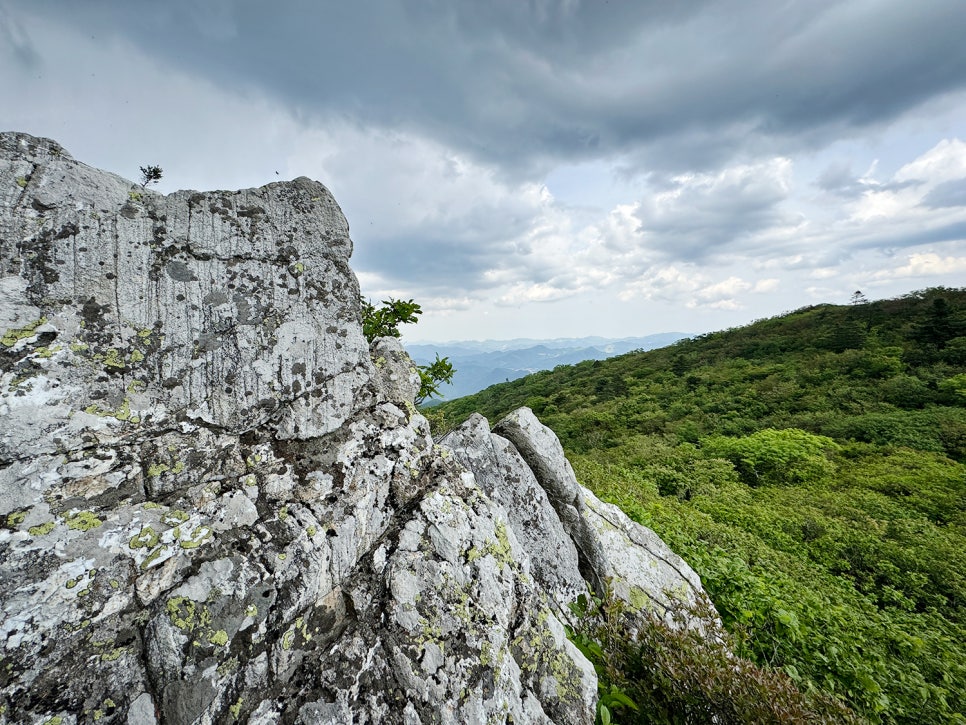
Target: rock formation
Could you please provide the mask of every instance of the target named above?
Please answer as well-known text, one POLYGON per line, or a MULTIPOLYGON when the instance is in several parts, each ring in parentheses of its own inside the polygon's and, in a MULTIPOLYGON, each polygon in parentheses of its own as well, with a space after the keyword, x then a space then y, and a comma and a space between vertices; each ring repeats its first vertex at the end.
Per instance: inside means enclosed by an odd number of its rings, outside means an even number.
POLYGON ((369 348, 361 332, 358 284, 348 264, 351 248, 346 220, 326 187, 304 178, 236 192, 178 192, 165 196, 75 161, 54 141, 4 132, 0 144, 0 723, 364 723, 592 723, 597 691, 594 670, 564 636, 568 601, 607 580, 633 607, 668 607, 671 597, 690 601, 701 588, 696 575, 656 537, 579 486, 554 435, 523 408, 491 430, 477 415, 437 445, 412 401, 419 380, 398 341, 384 338, 369 348))

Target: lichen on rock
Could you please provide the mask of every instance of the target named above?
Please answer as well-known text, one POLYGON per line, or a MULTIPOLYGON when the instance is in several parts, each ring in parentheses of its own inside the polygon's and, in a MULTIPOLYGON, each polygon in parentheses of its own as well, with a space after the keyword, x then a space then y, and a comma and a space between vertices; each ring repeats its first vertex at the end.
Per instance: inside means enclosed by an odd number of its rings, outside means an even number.
POLYGON ((592 722, 597 688, 594 670, 563 634, 568 601, 587 588, 586 576, 626 580, 630 591, 699 581, 653 539, 578 487, 553 435, 524 410, 530 433, 514 440, 475 417, 443 447, 433 442, 426 419, 412 406, 418 382, 398 340, 377 341, 370 350, 362 335, 358 284, 348 264, 352 247, 345 218, 325 186, 303 178, 235 192, 178 192, 164 196, 76 161, 52 140, 0 133, 0 528, 0 722, 184 723, 247 722, 359 723, 592 722), (553 463, 537 464, 526 446, 552 448, 553 463), (658 578, 623 571, 624 560, 649 571, 657 558, 658 578))

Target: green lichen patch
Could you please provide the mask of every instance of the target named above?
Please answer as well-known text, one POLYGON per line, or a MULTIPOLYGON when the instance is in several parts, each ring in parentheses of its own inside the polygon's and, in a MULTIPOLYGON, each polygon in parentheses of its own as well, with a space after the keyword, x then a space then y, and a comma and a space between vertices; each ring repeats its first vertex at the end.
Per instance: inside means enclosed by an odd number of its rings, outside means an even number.
POLYGON ((133 549, 144 548, 151 549, 158 545, 160 538, 158 533, 150 526, 143 526, 139 533, 133 536, 129 542, 129 546, 133 549))
POLYGON ((213 529, 202 525, 194 528, 187 537, 180 539, 179 544, 182 549, 192 549, 200 547, 209 541, 213 536, 213 529))
POLYGON ((184 511, 177 509, 171 509, 162 514, 161 518, 161 522, 168 526, 175 527, 189 520, 189 515, 184 511))
POLYGON ((495 539, 488 539, 482 548, 472 547, 466 552, 467 563, 472 563, 485 555, 493 556, 502 569, 515 565, 506 525, 502 522, 498 522, 495 527, 495 539))
POLYGON ((10 348, 17 344, 21 340, 30 338, 34 336, 36 328, 48 322, 46 316, 39 319, 29 323, 20 328, 8 329, 0 339, 0 345, 10 348))
POLYGON ((178 596, 167 600, 166 607, 170 622, 179 629, 186 632, 192 632, 200 627, 206 627, 211 621, 211 614, 207 607, 200 605, 188 597, 178 596))
POLYGON ((148 465, 147 476, 152 478, 157 477, 170 470, 170 468, 166 463, 156 462, 148 465))
POLYGON ((127 648, 123 647, 116 647, 100 654, 100 660, 103 662, 110 662, 115 661, 121 657, 126 652, 127 648))
POLYGON ((229 638, 226 630, 218 630, 208 635, 208 641, 212 644, 222 647, 226 646, 228 644, 229 638))
POLYGON ((17 177, 16 180, 16 184, 21 188, 25 188, 28 184, 28 180, 24 177, 17 177))
POLYGON ((130 402, 126 396, 121 405, 118 409, 114 411, 114 417, 119 420, 126 421, 131 420, 130 402))
POLYGON ((27 511, 25 510, 19 510, 8 514, 6 518, 6 525, 8 528, 15 529, 24 521, 27 511))
POLYGON ((282 635, 281 643, 283 650, 288 650, 292 649, 296 642, 298 635, 301 635, 302 641, 306 643, 312 640, 313 636, 309 629, 308 624, 302 616, 298 616, 291 627, 282 635))
POLYGON ((236 721, 239 718, 244 701, 244 698, 240 696, 235 703, 229 708, 229 712, 236 721))
POLYGON ((88 406, 84 409, 85 413, 102 417, 111 417, 123 422, 128 422, 132 424, 136 424, 140 423, 140 417, 131 413, 130 401, 126 396, 120 406, 115 410, 102 408, 95 403, 88 406))
POLYGON ((122 369, 126 367, 122 352, 116 348, 111 348, 102 356, 95 356, 95 358, 100 357, 100 361, 105 367, 122 369))
POLYGON ((87 531, 94 528, 100 527, 103 523, 93 512, 87 511, 79 511, 75 513, 68 513, 61 516, 69 529, 80 531, 87 531))
POLYGON ((218 664, 217 671, 220 677, 226 677, 237 671, 239 668, 240 662, 238 656, 233 656, 218 664))
POLYGON ((632 585, 629 592, 630 598, 630 606, 633 612, 638 612, 642 610, 647 611, 653 610, 654 604, 652 600, 644 590, 636 585, 632 585))
POLYGON ((158 560, 161 555, 166 551, 167 547, 162 545, 150 551, 149 555, 141 562, 140 567, 141 571, 145 571, 158 560))
POLYGON ((143 380, 135 379, 129 382, 125 390, 129 393, 135 394, 141 392, 146 389, 146 384, 143 380))
POLYGON ((48 347, 38 347, 34 352, 37 357, 43 359, 47 359, 64 349, 60 344, 48 347))
POLYGON ((52 520, 35 526, 28 528, 28 534, 32 536, 43 536, 49 534, 56 526, 56 522, 52 520))

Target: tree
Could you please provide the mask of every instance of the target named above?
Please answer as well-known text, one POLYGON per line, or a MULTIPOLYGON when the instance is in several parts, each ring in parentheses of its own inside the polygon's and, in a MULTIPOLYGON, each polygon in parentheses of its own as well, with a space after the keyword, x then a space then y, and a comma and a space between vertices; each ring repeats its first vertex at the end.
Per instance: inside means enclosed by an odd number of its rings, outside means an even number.
MULTIPOLYGON (((377 307, 365 298, 361 298, 363 332, 367 342, 372 343, 376 338, 389 336, 397 338, 401 336, 399 328, 401 324, 415 324, 422 313, 421 306, 412 300, 397 300, 390 298, 381 302, 382 307, 377 307)), ((439 396, 439 386, 450 382, 456 372, 447 358, 440 358, 438 353, 434 362, 429 365, 416 365, 420 377, 421 385, 415 399, 416 405, 422 405, 427 399, 439 396)))
POLYGON ((801 484, 819 480, 833 472, 833 467, 828 458, 828 453, 839 449, 838 444, 828 437, 816 435, 794 428, 778 430, 767 428, 743 437, 711 436, 702 440, 702 447, 706 456, 724 458, 730 460, 744 481, 753 486, 763 484, 801 484))
POLYGON ((957 328, 953 316, 953 308, 944 297, 937 297, 932 301, 932 305, 927 313, 926 318, 919 326, 915 334, 918 341, 937 350, 942 350, 945 346, 946 342, 957 336, 957 328))
POLYGON ((450 382, 455 374, 455 370, 447 358, 440 358, 437 352, 435 361, 431 365, 417 366, 421 381, 421 386, 415 400, 416 406, 421 405, 429 398, 439 396, 439 386, 450 382))
POLYGON ((376 338, 389 336, 398 338, 401 334, 398 327, 402 324, 415 324, 422 313, 421 306, 412 300, 407 301, 390 299, 382 301, 382 307, 376 308, 369 300, 361 299, 364 335, 370 344, 376 338))
POLYGON ((140 166, 141 178, 140 184, 144 189, 148 185, 158 183, 162 177, 163 171, 160 166, 152 165, 140 166))

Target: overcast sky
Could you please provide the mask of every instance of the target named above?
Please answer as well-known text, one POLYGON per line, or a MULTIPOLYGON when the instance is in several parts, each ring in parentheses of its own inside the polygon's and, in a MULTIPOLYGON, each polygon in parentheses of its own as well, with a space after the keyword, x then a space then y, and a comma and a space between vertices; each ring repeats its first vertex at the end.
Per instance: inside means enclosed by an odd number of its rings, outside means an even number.
POLYGON ((83 162, 136 179, 140 164, 163 166, 162 191, 249 187, 306 174, 330 187, 349 220, 355 247, 353 264, 366 296, 416 298, 427 312, 408 341, 527 337, 628 336, 668 331, 705 332, 820 302, 845 303, 856 289, 875 300, 930 286, 966 286, 966 2, 962 0, 344 0, 0 0, 0 128, 52 137, 83 162))

